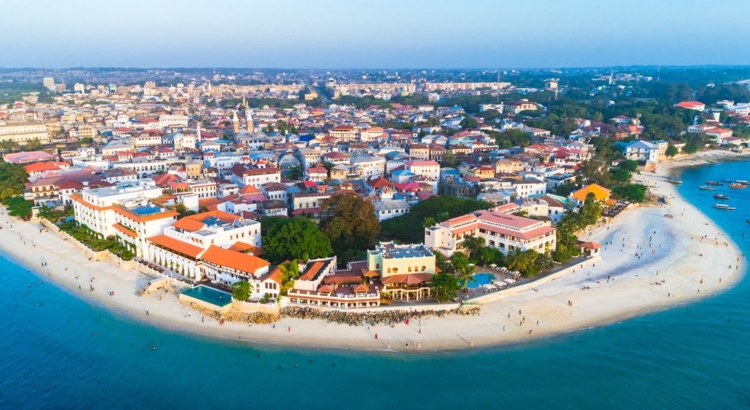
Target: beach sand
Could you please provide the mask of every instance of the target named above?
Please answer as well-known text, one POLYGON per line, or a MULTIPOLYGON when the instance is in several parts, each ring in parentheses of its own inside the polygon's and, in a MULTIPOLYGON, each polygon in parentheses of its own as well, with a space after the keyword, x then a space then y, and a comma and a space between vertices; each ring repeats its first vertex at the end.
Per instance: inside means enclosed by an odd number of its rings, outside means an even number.
POLYGON ((586 233, 579 239, 596 241, 604 245, 600 258, 571 273, 525 291, 509 294, 483 306, 479 316, 455 316, 425 318, 394 326, 352 326, 329 323, 317 320, 282 319, 275 325, 253 325, 225 322, 223 326, 209 317, 202 322, 200 313, 179 303, 174 293, 154 293, 141 297, 136 294, 150 278, 133 271, 123 271, 108 261, 93 262, 53 232, 40 232, 41 224, 37 221, 24 223, 5 215, 1 217, 0 243, 5 254, 40 275, 40 280, 54 283, 88 302, 161 328, 247 343, 385 351, 389 343, 393 351, 405 351, 408 342, 410 352, 476 348, 524 341, 612 323, 712 295, 735 284, 746 269, 737 247, 712 221, 678 195, 674 186, 664 181, 676 167, 706 164, 740 156, 720 151, 699 153, 684 159, 661 163, 656 174, 648 173, 634 178, 654 187, 652 192, 669 197, 669 205, 662 207, 643 207, 624 212, 610 224, 586 233), (703 234, 710 238, 701 241, 703 234), (88 291, 91 284, 96 291, 88 291), (419 342, 422 349, 414 349, 419 342))

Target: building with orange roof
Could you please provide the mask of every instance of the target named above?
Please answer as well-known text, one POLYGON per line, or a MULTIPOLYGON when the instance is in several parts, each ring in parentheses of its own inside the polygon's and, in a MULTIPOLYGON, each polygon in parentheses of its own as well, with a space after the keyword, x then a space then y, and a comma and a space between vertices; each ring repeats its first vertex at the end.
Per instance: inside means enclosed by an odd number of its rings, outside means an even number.
POLYGON ((574 201, 577 207, 582 206, 586 199, 589 193, 593 193, 597 201, 602 202, 606 202, 610 198, 611 192, 610 190, 601 186, 597 184, 590 184, 570 194, 569 198, 574 201))
POLYGON ((161 234, 164 228, 172 224, 178 216, 177 212, 152 204, 150 200, 161 197, 162 191, 151 179, 142 180, 123 182, 113 186, 93 189, 86 187, 78 194, 70 195, 74 210, 74 218, 80 225, 84 225, 103 238, 114 237, 121 243, 130 248, 137 257, 149 258, 147 238, 161 234))

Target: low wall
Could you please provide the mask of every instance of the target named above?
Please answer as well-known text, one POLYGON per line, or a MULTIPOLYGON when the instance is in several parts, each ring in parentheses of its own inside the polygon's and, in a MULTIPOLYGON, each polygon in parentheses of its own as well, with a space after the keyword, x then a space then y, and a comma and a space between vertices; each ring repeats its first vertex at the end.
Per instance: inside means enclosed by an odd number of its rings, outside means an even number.
POLYGON ((241 302, 234 300, 231 306, 233 310, 244 313, 264 313, 274 315, 278 315, 280 308, 279 304, 275 303, 271 304, 264 304, 253 302, 241 302))
POLYGON ((186 303, 193 307, 197 307, 208 310, 218 312, 222 314, 226 313, 232 308, 232 304, 229 304, 223 307, 219 307, 196 298, 180 293, 178 297, 180 302, 186 303))
POLYGON ((601 259, 601 257, 597 255, 584 261, 580 264, 577 264, 541 278, 519 285, 511 287, 495 292, 477 297, 469 300, 468 302, 483 304, 489 303, 506 296, 509 296, 535 288, 539 286, 557 279, 571 272, 576 269, 580 269, 582 265, 586 266, 595 263, 601 259))
POLYGON ((116 255, 107 250, 101 251, 93 251, 82 243, 77 240, 66 232, 60 230, 58 226, 45 219, 39 219, 40 223, 48 229, 56 233, 65 240, 69 242, 77 249, 89 257, 93 261, 101 261, 108 260, 125 271, 133 270, 134 266, 134 261, 126 261, 120 258, 116 255))
POLYGON ((288 297, 282 297, 279 305, 281 308, 288 307, 299 307, 310 308, 322 311, 338 311, 356 313, 380 313, 390 311, 397 311, 420 312, 444 310, 452 310, 460 307, 461 303, 430 304, 408 305, 382 305, 378 307, 362 308, 349 308, 325 307, 313 305, 293 303, 289 301, 288 297))
POLYGON ((149 281, 147 286, 141 291, 141 296, 163 289, 163 288, 171 286, 170 278, 163 277, 155 279, 149 281))

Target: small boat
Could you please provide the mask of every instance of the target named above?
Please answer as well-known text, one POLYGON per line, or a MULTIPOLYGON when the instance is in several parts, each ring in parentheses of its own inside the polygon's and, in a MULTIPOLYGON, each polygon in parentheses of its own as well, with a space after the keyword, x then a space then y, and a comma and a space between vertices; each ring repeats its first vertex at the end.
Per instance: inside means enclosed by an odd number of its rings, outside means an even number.
POLYGON ((716 204, 712 207, 714 208, 722 210, 729 210, 731 211, 736 210, 736 207, 732 207, 728 205, 724 204, 716 204))
POLYGON ((749 182, 745 180, 738 180, 736 181, 735 182, 735 183, 747 186, 748 185, 750 185, 750 182, 749 182))
POLYGON ((728 196, 721 194, 715 194, 712 198, 724 200, 729 200, 730 198, 728 196))
POLYGON ((714 181, 709 181, 705 183, 707 184, 705 185, 716 186, 720 186, 724 184, 722 182, 714 181))
POLYGON ((732 183, 733 181, 730 179, 725 179, 721 181, 728 183, 732 183))
POLYGON ((729 185, 729 188, 736 189, 745 189, 746 187, 747 186, 742 184, 736 183, 734 183, 729 185))
POLYGON ((666 182, 673 184, 679 185, 683 183, 681 182, 683 181, 679 180, 674 179, 676 178, 670 177, 666 179, 666 182))
POLYGON ((713 191, 717 189, 716 188, 711 186, 703 185, 698 188, 701 190, 713 191))

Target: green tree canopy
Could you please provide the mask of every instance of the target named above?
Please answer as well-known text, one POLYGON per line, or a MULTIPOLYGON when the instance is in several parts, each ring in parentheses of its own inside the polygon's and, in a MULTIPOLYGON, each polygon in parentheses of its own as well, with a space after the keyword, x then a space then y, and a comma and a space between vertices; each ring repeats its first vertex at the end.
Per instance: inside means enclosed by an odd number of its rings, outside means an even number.
POLYGON ((431 293, 440 303, 454 299, 457 295, 461 288, 456 278, 452 274, 444 273, 440 273, 433 276, 430 282, 431 293))
POLYGON ((304 217, 294 217, 292 218, 279 218, 273 221, 267 232, 263 237, 263 246, 266 256, 271 262, 276 263, 294 259, 305 260, 331 256, 333 252, 330 241, 320 230, 314 222, 304 217))
POLYGON ((333 196, 324 202, 321 208, 322 212, 331 215, 321 221, 321 230, 329 239, 337 254, 343 254, 346 250, 357 249, 363 250, 370 246, 373 240, 380 232, 381 228, 377 218, 373 204, 364 200, 357 195, 341 194, 333 196))
POLYGON ((619 199, 623 199, 628 201, 640 203, 645 201, 645 197, 647 189, 646 186, 639 184, 628 184, 614 187, 612 191, 612 196, 619 199))
POLYGON ((242 301, 246 301, 249 297, 253 288, 252 284, 245 280, 241 280, 236 282, 232 285, 232 296, 237 300, 242 301))

